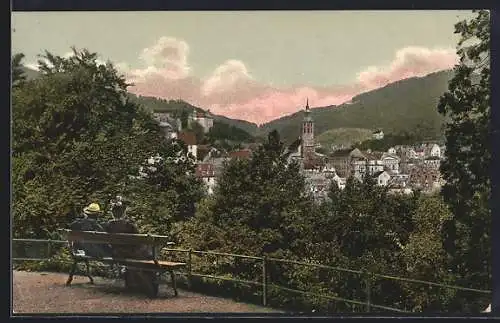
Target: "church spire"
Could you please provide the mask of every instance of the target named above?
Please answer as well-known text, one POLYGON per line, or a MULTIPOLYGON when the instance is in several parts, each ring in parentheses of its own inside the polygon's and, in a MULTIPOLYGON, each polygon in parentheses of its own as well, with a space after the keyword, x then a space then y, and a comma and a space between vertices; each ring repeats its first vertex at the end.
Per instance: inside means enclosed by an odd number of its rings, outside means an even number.
POLYGON ((312 121, 311 118, 311 112, 308 101, 308 97, 306 100, 306 106, 304 112, 304 122, 308 122, 312 121))

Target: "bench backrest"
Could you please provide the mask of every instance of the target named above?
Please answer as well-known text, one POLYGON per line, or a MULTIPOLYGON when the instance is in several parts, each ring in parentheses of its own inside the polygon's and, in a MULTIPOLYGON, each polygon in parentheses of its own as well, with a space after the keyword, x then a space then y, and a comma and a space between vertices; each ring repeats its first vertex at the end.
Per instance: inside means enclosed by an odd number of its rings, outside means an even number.
POLYGON ((117 233, 112 233, 89 231, 79 231, 64 229, 60 230, 65 236, 67 241, 73 241, 97 243, 117 244, 136 245, 164 246, 169 245, 173 245, 174 243, 170 241, 168 237, 159 235, 139 234, 117 233))

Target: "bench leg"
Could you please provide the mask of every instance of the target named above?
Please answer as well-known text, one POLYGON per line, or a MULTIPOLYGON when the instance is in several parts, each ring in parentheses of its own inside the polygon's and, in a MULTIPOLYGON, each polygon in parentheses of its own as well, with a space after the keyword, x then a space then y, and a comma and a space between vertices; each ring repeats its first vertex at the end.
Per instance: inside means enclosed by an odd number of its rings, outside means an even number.
POLYGON ((148 289, 148 293, 151 298, 157 298, 159 293, 159 284, 158 273, 153 271, 146 271, 145 270, 143 278, 144 277, 149 288, 148 289))
POLYGON ((130 272, 128 268, 127 268, 124 273, 123 276, 124 278, 125 288, 128 289, 131 287, 130 278, 130 272))
POLYGON ((174 295, 177 296, 178 296, 178 293, 176 285, 175 273, 174 270, 170 270, 170 274, 172 282, 172 287, 174 291, 174 295))
POLYGON ((79 263, 75 260, 70 271, 68 279, 66 283, 66 286, 69 286, 71 283, 73 279, 74 273, 75 273, 77 268, 77 263, 79 263))
POLYGON ((136 285, 138 280, 142 281, 142 285, 136 286, 135 287, 140 289, 144 294, 145 291, 147 295, 152 298, 157 298, 159 291, 159 283, 156 272, 147 270, 143 270, 139 269, 134 271, 134 275, 136 280, 136 285))
POLYGON ((94 284, 94 281, 90 273, 90 265, 88 260, 85 261, 86 267, 86 276, 90 279, 90 283, 93 284, 94 284))

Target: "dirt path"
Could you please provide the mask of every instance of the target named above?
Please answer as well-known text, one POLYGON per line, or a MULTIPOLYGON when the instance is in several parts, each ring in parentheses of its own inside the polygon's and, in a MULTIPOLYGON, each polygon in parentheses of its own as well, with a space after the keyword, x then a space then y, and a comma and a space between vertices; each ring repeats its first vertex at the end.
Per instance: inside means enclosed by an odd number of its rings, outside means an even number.
POLYGON ((249 304, 240 303, 227 299, 197 294, 183 290, 179 290, 179 296, 174 298, 172 289, 166 285, 160 286, 160 296, 156 299, 150 299, 145 296, 128 294, 124 292, 122 281, 95 277, 95 285, 88 284, 88 278, 80 276, 75 276, 71 287, 66 287, 64 284, 68 274, 13 271, 13 310, 14 314, 29 313, 150 313, 157 312, 170 313, 193 312, 238 312, 255 313, 278 312, 272 309, 249 304))

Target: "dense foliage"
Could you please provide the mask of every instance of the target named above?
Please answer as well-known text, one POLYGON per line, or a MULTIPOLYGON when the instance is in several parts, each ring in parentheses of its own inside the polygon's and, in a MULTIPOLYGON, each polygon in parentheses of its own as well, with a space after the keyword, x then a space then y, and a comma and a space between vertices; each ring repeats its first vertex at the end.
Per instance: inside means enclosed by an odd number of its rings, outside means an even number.
POLYGON ((15 86, 12 93, 13 111, 13 123, 12 164, 14 237, 44 238, 65 225, 81 212, 82 207, 94 200, 104 208, 112 195, 119 193, 127 193, 134 196, 132 209, 142 207, 140 217, 158 217, 157 222, 187 218, 194 213, 195 193, 200 184, 187 174, 194 169, 186 161, 159 168, 157 174, 146 179, 133 180, 142 164, 150 157, 158 154, 166 162, 168 157, 174 157, 183 152, 181 145, 175 146, 165 143, 158 125, 149 113, 128 100, 126 93, 127 84, 111 64, 100 65, 96 62, 97 54, 74 50, 74 57, 63 58, 47 52, 39 64, 41 77, 25 82, 20 74, 13 73, 15 86), (165 180, 148 184, 154 176, 164 176, 165 180), (169 197, 158 199, 158 193, 165 194, 169 197))
POLYGON ((254 141, 254 138, 250 134, 243 130, 235 126, 230 125, 226 123, 215 121, 213 126, 210 130, 207 135, 209 143, 215 143, 216 141, 227 140, 235 142, 248 143, 254 141))
POLYGON ((371 139, 372 137, 372 129, 352 128, 334 128, 315 135, 315 142, 321 143, 322 147, 327 148, 330 152, 333 144, 338 147, 344 146, 345 147, 350 147, 354 144, 360 142, 371 139))
POLYGON ((183 239, 194 248, 237 252, 258 255, 265 253, 281 253, 291 249, 295 249, 301 244, 304 235, 313 233, 305 231, 308 211, 312 206, 311 200, 304 194, 304 180, 299 172, 298 164, 287 165, 288 149, 281 143, 278 133, 274 132, 269 135, 268 141, 256 151, 251 159, 234 159, 227 164, 219 181, 214 196, 206 200, 200 205, 197 216, 185 225, 183 239))
POLYGON ((451 209, 453 217, 445 223, 444 240, 449 258, 449 266, 461 283, 478 288, 491 288, 491 213, 489 204, 491 192, 490 168, 491 160, 490 93, 490 18, 488 10, 481 10, 473 20, 459 22, 455 27, 455 32, 461 35, 458 50, 460 62, 455 69, 455 74, 449 85, 449 89, 442 97, 439 104, 439 111, 450 119, 446 126, 446 158, 441 167, 441 171, 446 182, 442 192, 443 197, 451 209))

